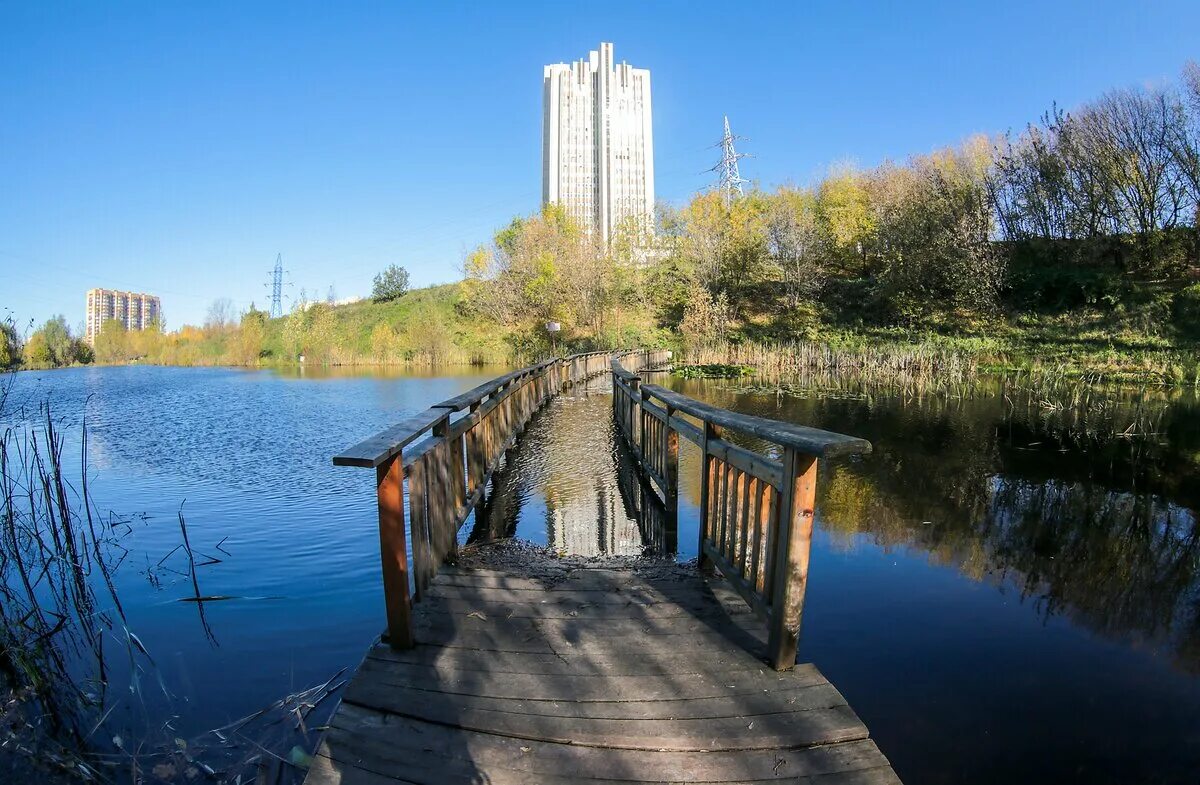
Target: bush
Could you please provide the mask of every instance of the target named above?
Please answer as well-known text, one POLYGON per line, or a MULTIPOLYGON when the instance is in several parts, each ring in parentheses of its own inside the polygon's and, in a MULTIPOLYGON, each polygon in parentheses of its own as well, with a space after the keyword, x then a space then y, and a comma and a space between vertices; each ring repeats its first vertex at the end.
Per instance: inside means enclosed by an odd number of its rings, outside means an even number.
POLYGON ((1200 284, 1194 284, 1175 293, 1172 302, 1172 324, 1181 332, 1187 335, 1200 337, 1200 284))

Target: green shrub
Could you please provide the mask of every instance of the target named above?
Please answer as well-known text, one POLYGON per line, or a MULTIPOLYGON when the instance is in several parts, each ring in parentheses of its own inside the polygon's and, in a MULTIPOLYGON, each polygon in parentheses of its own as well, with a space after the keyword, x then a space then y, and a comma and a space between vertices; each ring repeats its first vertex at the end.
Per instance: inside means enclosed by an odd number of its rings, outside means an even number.
POLYGON ((1189 336, 1200 336, 1200 282, 1187 287, 1175 293, 1171 303, 1172 322, 1176 329, 1189 336))

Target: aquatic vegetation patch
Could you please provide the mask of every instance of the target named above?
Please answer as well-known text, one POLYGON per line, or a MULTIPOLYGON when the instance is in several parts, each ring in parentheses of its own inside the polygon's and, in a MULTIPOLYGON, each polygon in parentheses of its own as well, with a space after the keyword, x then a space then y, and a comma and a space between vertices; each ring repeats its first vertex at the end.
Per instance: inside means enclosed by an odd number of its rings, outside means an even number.
POLYGON ((711 363, 673 366, 672 371, 673 375, 686 379, 715 378, 743 378, 755 375, 756 371, 753 366, 741 364, 711 363))

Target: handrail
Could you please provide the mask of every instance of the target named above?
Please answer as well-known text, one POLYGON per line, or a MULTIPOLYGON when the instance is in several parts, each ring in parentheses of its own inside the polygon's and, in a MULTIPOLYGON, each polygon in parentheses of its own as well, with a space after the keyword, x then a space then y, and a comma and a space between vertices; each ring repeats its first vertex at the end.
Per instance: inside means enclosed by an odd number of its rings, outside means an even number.
POLYGON ((457 549, 457 532, 473 510, 482 511, 491 477, 534 413, 561 391, 607 371, 611 352, 590 352, 549 360, 514 371, 439 403, 333 456, 334 465, 375 468, 381 556, 388 627, 387 640, 396 649, 413 646, 411 603, 421 599, 442 563, 457 549), (412 543, 412 586, 411 599, 404 509, 407 495, 412 543), (466 414, 452 420, 452 414, 466 410, 466 414))
POLYGON ((678 436, 682 435, 701 449, 699 559, 701 570, 716 567, 768 626, 768 659, 777 670, 790 670, 795 664, 811 546, 819 461, 869 452, 872 446, 864 439, 725 410, 654 384, 643 384, 641 376, 622 365, 627 361, 638 370, 656 361, 642 352, 612 358, 614 420, 635 461, 671 513, 678 510, 678 436), (780 460, 734 443, 726 434, 750 436, 778 447, 780 460))

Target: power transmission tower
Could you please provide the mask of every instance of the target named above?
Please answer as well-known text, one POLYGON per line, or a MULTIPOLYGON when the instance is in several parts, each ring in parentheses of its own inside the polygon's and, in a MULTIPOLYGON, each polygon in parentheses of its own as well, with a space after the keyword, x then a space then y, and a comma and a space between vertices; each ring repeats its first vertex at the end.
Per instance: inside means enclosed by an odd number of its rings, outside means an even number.
POLYGON ((709 171, 716 172, 718 176, 715 188, 719 190, 726 205, 730 204, 735 197, 740 197, 744 195, 742 186, 749 182, 740 176, 738 160, 749 155, 744 153, 737 153, 734 146, 735 139, 745 141, 744 137, 734 136, 731 132, 728 117, 724 116, 724 133, 720 142, 716 146, 721 147, 722 153, 721 161, 709 171))
POLYGON ((270 305, 270 318, 277 318, 283 316, 283 298, 284 276, 285 272, 282 265, 281 252, 277 257, 275 265, 271 273, 271 280, 266 286, 271 290, 270 305))

